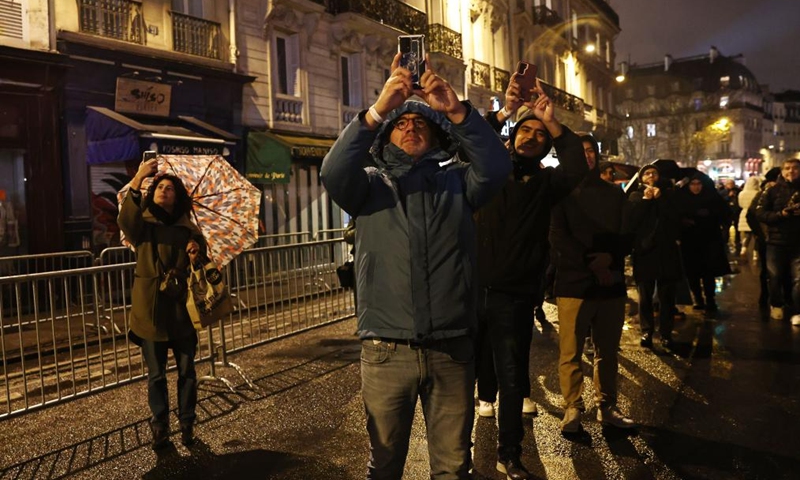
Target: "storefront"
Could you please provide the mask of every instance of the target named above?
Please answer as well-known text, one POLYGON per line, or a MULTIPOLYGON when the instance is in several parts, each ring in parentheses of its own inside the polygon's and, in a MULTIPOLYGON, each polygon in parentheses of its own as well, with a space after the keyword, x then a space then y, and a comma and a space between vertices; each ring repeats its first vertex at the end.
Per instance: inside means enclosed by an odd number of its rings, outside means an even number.
POLYGON ((0 151, 0 256, 7 256, 63 250, 63 197, 58 122, 61 87, 67 66, 66 58, 62 55, 0 46, 0 151))
POLYGON ((263 234, 279 234, 291 232, 308 232, 315 233, 323 230, 342 227, 341 210, 329 198, 321 183, 320 170, 322 160, 334 143, 335 138, 297 135, 284 132, 253 132, 248 133, 245 175, 249 180, 262 190, 261 225, 263 234))
POLYGON ((131 51, 110 50, 69 36, 59 41, 59 50, 67 54, 73 67, 66 78, 65 86, 62 133, 65 163, 64 184, 67 188, 65 207, 66 216, 65 241, 67 249, 87 248, 98 251, 118 243, 116 192, 134 175, 145 149, 170 154, 220 154, 235 165, 243 162, 243 143, 238 135, 243 86, 255 78, 230 71, 230 66, 219 61, 212 65, 146 55, 131 51))

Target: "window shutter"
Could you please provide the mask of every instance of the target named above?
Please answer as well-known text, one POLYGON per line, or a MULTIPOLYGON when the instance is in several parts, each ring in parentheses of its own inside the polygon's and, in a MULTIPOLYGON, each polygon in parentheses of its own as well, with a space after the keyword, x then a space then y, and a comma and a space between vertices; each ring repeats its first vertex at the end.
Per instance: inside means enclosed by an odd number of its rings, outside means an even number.
POLYGON ((0 37, 4 37, 23 40, 23 29, 22 4, 7 0, 0 0, 0 37))
POLYGON ((300 96, 300 92, 299 77, 298 73, 299 69, 299 38, 297 34, 295 34, 288 39, 287 46, 287 77, 289 90, 288 95, 300 96))
POLYGON ((363 89, 362 85, 363 81, 361 62, 361 56, 358 54, 354 54, 349 57, 349 68, 350 72, 349 76, 350 84, 349 88, 350 106, 358 108, 362 107, 363 89))

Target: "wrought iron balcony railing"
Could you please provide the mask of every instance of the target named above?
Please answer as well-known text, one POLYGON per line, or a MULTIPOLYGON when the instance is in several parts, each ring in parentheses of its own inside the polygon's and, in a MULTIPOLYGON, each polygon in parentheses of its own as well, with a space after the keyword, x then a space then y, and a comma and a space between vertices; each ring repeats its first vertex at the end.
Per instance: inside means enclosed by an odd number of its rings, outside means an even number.
POLYGON ((360 14, 377 21, 411 34, 424 34, 427 26, 427 14, 397 0, 329 0, 328 9, 334 15, 350 12, 360 14))
POLYGON ((78 0, 79 12, 79 27, 81 32, 92 34, 138 44, 144 44, 145 40, 144 29, 144 23, 142 13, 142 2, 128 0, 78 0))
POLYGON ((534 6, 534 23, 539 25, 543 25, 549 27, 554 27, 562 23, 562 20, 558 13, 542 5, 534 6))
POLYGON ((462 37, 460 33, 450 29, 440 24, 432 24, 427 26, 427 36, 426 40, 427 46, 429 52, 440 52, 463 61, 462 44, 462 37))
POLYGON ((172 13, 173 43, 173 49, 176 51, 205 57, 215 59, 220 59, 220 44, 221 28, 219 23, 214 22, 173 12, 172 13))
POLYGON ((510 79, 510 72, 494 67, 492 67, 494 90, 498 92, 505 92, 508 86, 510 79))
POLYGON ((490 73, 490 65, 481 62, 474 59, 470 59, 471 73, 471 83, 491 90, 490 73))
POLYGON ((583 115, 584 111, 584 100, 569 93, 540 80, 540 82, 545 93, 555 105, 565 110, 583 115))

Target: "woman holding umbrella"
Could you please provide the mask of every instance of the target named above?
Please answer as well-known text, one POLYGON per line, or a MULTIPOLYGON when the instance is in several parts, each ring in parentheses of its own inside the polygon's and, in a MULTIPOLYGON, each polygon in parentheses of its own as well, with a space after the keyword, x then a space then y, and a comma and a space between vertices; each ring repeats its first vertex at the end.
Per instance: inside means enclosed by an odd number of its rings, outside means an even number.
POLYGON ((728 222, 731 213, 725 201, 718 195, 710 178, 703 173, 697 173, 690 177, 688 183, 679 190, 676 198, 683 228, 681 234, 681 247, 685 270, 694 299, 694 309, 713 313, 717 308, 715 300, 715 277, 722 276, 731 273, 725 250, 725 242, 722 229, 728 222))
POLYGON ((154 178, 144 198, 140 191, 143 179, 155 175, 158 166, 156 158, 141 163, 121 206, 118 221, 121 230, 136 249, 136 265, 132 296, 129 336, 133 342, 142 347, 142 353, 148 369, 148 400, 152 415, 150 423, 153 437, 152 449, 159 449, 169 444, 169 406, 166 371, 168 350, 172 349, 178 369, 178 396, 179 416, 183 445, 194 444, 193 426, 196 418, 197 383, 194 361, 198 339, 186 308, 186 270, 206 246, 202 235, 189 217, 192 205, 189 195, 180 179, 172 175, 160 175, 154 178))

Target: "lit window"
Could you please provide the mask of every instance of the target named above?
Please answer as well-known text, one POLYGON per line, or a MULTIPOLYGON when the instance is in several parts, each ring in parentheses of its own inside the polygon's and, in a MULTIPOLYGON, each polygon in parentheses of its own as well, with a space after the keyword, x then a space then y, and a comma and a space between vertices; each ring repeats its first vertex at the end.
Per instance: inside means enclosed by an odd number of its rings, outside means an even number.
POLYGON ((728 106, 729 98, 728 96, 723 96, 720 98, 719 107, 721 108, 725 108, 728 106))
POLYGON ((633 139, 634 137, 634 130, 633 126, 628 126, 626 129, 627 135, 629 139, 633 139))
POLYGON ((656 135, 656 124, 654 123, 648 123, 646 126, 646 131, 647 137, 655 137, 656 135))

